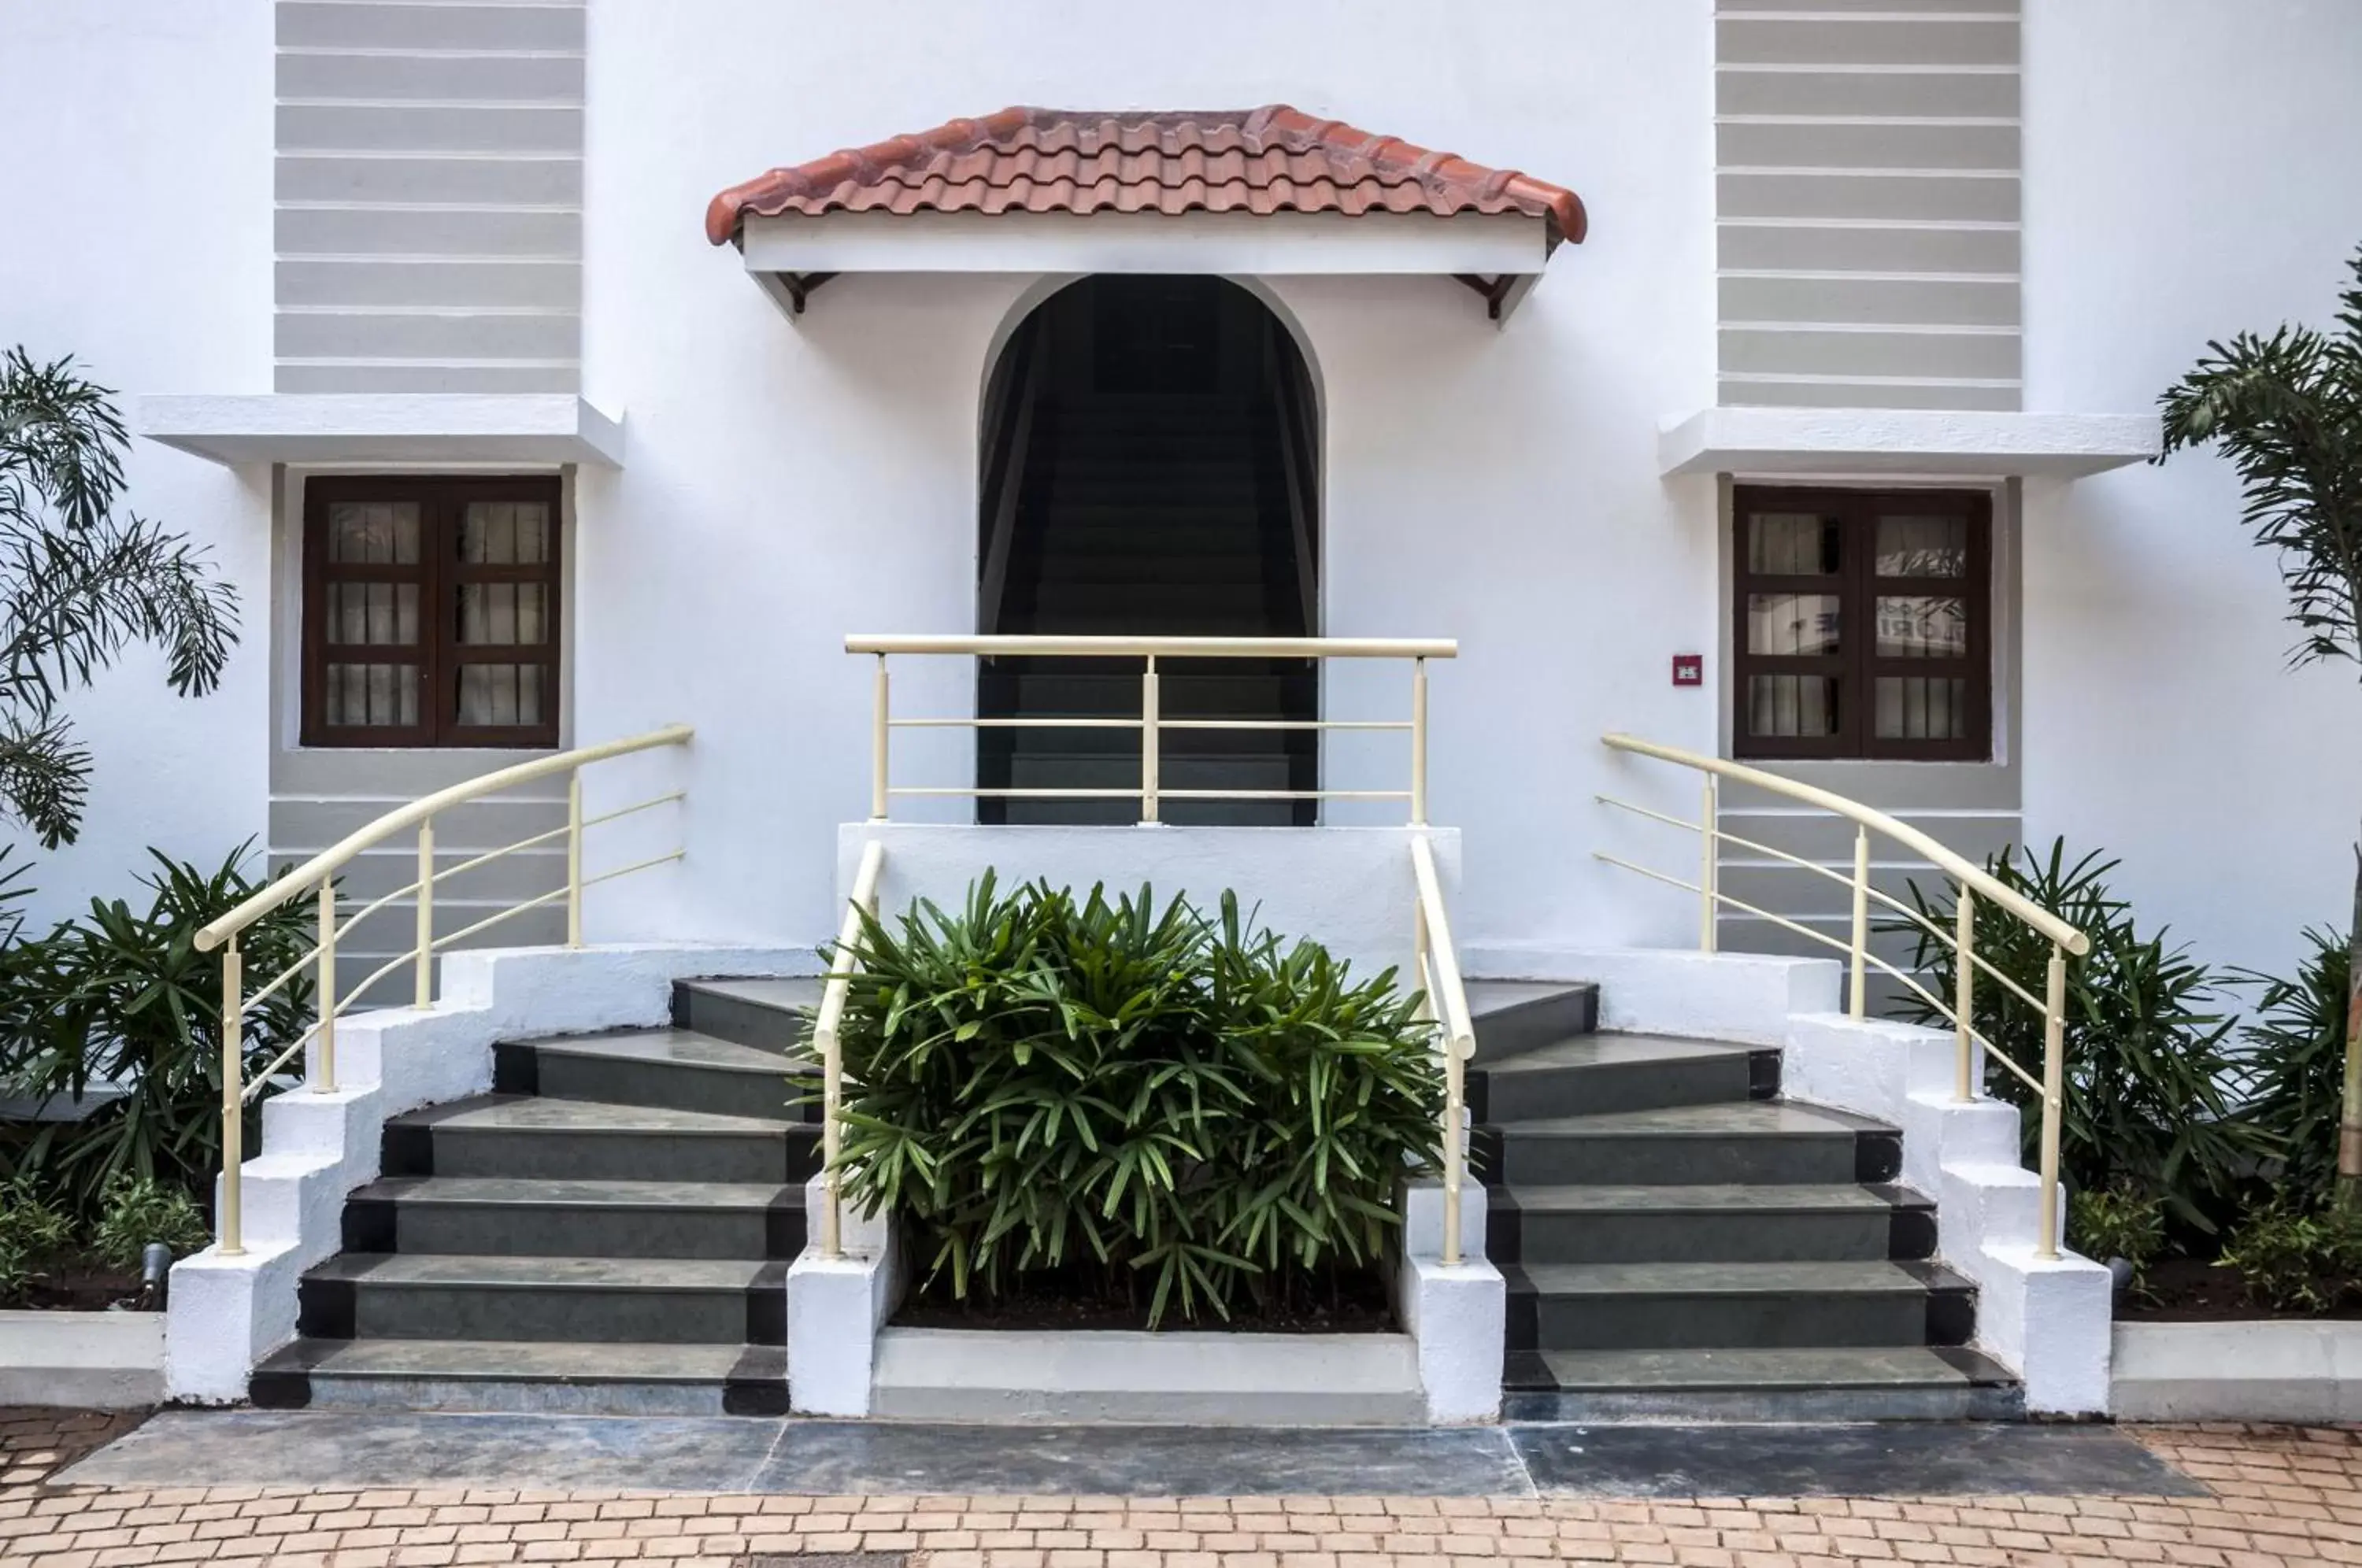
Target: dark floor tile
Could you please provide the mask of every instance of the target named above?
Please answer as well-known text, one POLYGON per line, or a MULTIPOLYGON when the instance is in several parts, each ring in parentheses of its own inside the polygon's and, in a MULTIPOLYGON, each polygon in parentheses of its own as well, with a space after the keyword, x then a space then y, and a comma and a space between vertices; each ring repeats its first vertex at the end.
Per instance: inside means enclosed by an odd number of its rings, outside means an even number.
POLYGON ((1518 1426, 1505 1429, 1533 1483, 1543 1494, 1625 1497, 1993 1495, 2096 1495, 2205 1496, 2204 1489, 2164 1463, 2131 1438, 2108 1427, 1932 1423, 1815 1426, 1518 1426))

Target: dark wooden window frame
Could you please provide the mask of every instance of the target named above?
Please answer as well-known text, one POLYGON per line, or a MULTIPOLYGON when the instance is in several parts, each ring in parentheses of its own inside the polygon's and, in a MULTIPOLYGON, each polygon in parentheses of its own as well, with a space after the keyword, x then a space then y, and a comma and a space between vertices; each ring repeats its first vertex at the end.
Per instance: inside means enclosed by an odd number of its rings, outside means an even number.
POLYGON ((1738 758, 1808 760, 1988 761, 1992 755, 1993 672, 1992 648, 1992 496, 1982 491, 1739 486, 1733 495, 1733 755, 1738 758), (1969 621, 1969 652, 1961 658, 1881 658, 1875 652, 1874 603, 1881 595, 1955 596, 1964 599, 1969 621), (1968 524, 1966 574, 1959 578, 1883 578, 1874 575, 1877 516, 1904 512, 1958 516, 1968 524), (1881 676, 1965 679, 1968 734, 1956 741, 1879 737, 1873 732, 1875 681, 1881 676), (1749 571, 1749 517, 1756 512, 1815 512, 1838 518, 1842 531, 1838 574, 1819 576, 1756 574, 1749 571), (1748 609, 1750 594, 1785 592, 1835 595, 1840 602, 1840 649, 1831 657, 1761 655, 1749 652, 1748 609), (1840 680, 1838 733, 1826 736, 1753 736, 1749 732, 1750 680, 1757 675, 1833 675, 1840 680))
POLYGON ((305 480, 304 502, 301 716, 299 744, 319 747, 417 748, 547 748, 559 744, 559 657, 564 594, 562 487, 557 476, 326 476, 305 480), (414 726, 329 726, 326 722, 326 669, 330 663, 393 661, 367 657, 370 646, 401 651, 406 663, 413 645, 331 645, 326 638, 326 586, 340 581, 413 583, 419 587, 419 723, 414 726), (417 502, 420 510, 421 559, 414 566, 328 562, 328 507, 349 502, 417 502), (550 524, 546 561, 529 565, 482 565, 459 559, 460 528, 469 502, 505 502, 546 503, 550 524), (469 645, 458 641, 458 590, 464 585, 488 582, 539 583, 545 587, 545 638, 536 645, 469 645), (544 722, 518 726, 463 725, 458 722, 458 674, 469 662, 541 667, 544 722))

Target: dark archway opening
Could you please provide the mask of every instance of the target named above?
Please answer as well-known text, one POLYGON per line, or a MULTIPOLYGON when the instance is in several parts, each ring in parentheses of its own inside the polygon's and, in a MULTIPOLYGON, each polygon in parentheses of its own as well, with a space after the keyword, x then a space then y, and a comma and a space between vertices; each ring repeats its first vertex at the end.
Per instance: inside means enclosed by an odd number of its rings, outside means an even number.
MULTIPOLYGON (((1245 289, 1208 276, 1109 276, 1087 278, 1052 295, 1017 328, 994 370, 985 397, 980 486, 978 627, 983 633, 1299 636, 1318 634, 1318 409, 1305 359, 1285 326, 1245 289)), ((1172 793, 1199 789, 1283 793, 1318 789, 1318 733, 1272 726, 1317 717, 1319 679, 1310 660, 1187 660, 1160 666, 1161 707, 1166 721, 1238 719, 1263 727, 1164 729, 1160 740, 1161 819, 1180 823, 1310 824, 1317 801, 1280 799, 1200 801, 1172 793)), ((977 781, 983 789, 1125 790, 1138 786, 1141 741, 1135 729, 978 729, 977 781)), ((1024 658, 984 661, 978 678, 979 717, 1137 717, 1140 661, 1024 658)), ((1135 821, 1136 803, 1118 799, 983 797, 977 817, 987 823, 1084 823, 1135 821)))

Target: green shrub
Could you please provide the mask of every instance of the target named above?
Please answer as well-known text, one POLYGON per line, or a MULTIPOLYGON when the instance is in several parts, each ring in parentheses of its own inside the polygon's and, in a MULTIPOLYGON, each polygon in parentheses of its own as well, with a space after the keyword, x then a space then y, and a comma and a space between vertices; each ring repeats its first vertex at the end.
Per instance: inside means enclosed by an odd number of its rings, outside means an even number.
POLYGON ((2070 1198, 2067 1231, 2070 1243, 2089 1257, 2103 1261, 2122 1257, 2133 1265, 2136 1284, 2148 1262, 2162 1250, 2165 1241, 2164 1204, 2157 1198, 2123 1187, 2075 1191, 2070 1198))
POLYGON ((145 1245, 162 1242, 177 1258, 202 1250, 211 1239, 204 1217, 184 1190, 149 1178, 119 1172, 109 1179, 101 1198, 101 1218, 91 1234, 94 1253, 107 1265, 122 1269, 138 1268, 145 1245))
POLYGON ((2290 1312, 2323 1312, 2335 1308, 2354 1293, 2356 1268, 2362 1264, 2362 1217, 2344 1211, 2312 1208, 2292 1199, 2281 1199, 2251 1211, 2235 1229, 2218 1262, 2238 1272, 2250 1297, 2261 1306, 2290 1312))
POLYGON ((2327 1203, 2334 1193, 2342 1098, 2350 954, 2345 934, 2313 927, 2303 933, 2312 948, 2292 980, 2241 970, 2241 978, 2260 988, 2252 1021, 2244 1030, 2250 1077, 2247 1115, 2276 1139, 2284 1165, 2280 1187, 2292 1200, 2311 1207, 2327 1203))
MULTIPOLYGON (((94 1082, 111 1082, 129 1092, 81 1120, 43 1121, 17 1129, 14 1141, 0 1145, 0 1174, 32 1175, 61 1195, 73 1214, 95 1220, 106 1185, 119 1173, 152 1178, 192 1194, 208 1196, 219 1159, 221 955, 196 951, 194 932, 259 889, 239 868, 248 849, 243 845, 210 872, 150 851, 158 869, 140 880, 152 895, 143 911, 121 900, 94 900, 86 915, 8 948, 14 1017, 0 1013, 0 1078, 19 1094, 71 1100, 94 1082)), ((301 974, 247 1016, 243 1044, 248 1078, 311 1021, 314 990, 309 972, 301 974)), ((250 988, 259 988, 310 947, 310 908, 301 900, 257 922, 241 938, 250 988)), ((248 1147, 254 1146, 258 1108, 248 1106, 248 1147)))
MULTIPOLYGON (((2069 961, 2063 1042, 2067 1091, 2060 1162, 2071 1186, 2082 1191, 2124 1187, 2160 1196, 2170 1219, 2212 1234, 2240 1183, 2275 1146, 2263 1130, 2235 1114, 2230 1099, 2238 1064, 2225 1044, 2233 1024, 2215 1006, 2218 980, 2181 947, 2167 948, 2163 931, 2143 937, 2126 902, 2113 894, 2104 880, 2118 864, 2092 853, 2069 865, 2062 839, 2042 858, 2030 850, 1996 854, 1986 867, 2003 884, 2086 932, 2092 944, 2089 955, 2069 961)), ((2036 998, 2045 995, 2050 943, 2029 927, 1985 904, 1978 908, 1976 955, 2036 998)), ((1981 973, 1972 1020, 1978 1033, 2038 1077, 2045 1052, 2041 1012, 1981 973)), ((1937 997, 1952 997, 1958 961, 1949 945, 1915 923, 1897 926, 1917 939, 1912 963, 1937 997)), ((2028 1165, 2035 1162, 2039 1134, 2038 1099, 1999 1063, 1987 1064, 1987 1089, 2020 1108, 2028 1165)), ((1949 883, 1934 898, 1913 883, 1909 894, 1921 915, 1947 934, 1953 929, 1955 901, 1949 883)), ((1899 1010, 1910 1021, 1948 1029, 1951 1025, 1921 998, 1905 994, 1899 1010)))
POLYGON ((1002 898, 988 875, 956 916, 923 902, 889 927, 871 919, 854 949, 861 967, 844 1021, 846 1193, 866 1212, 896 1214, 931 1281, 947 1281, 955 1297, 997 1298, 1054 1278, 1091 1280, 1111 1300, 1131 1301, 1148 1284, 1148 1321, 1304 1300, 1323 1271, 1365 1268, 1383 1256, 1399 1224, 1393 1197, 1402 1176, 1440 1165, 1441 1071, 1431 1028, 1387 973, 1360 981, 1319 945, 1246 928, 1230 894, 1215 924, 1178 899, 1158 910, 1149 890, 1113 900, 1032 885, 1002 898))
POLYGON ((0 1306, 21 1297, 41 1273, 40 1264, 52 1261, 72 1245, 74 1229, 71 1217, 48 1200, 28 1179, 20 1177, 0 1184, 0 1306))

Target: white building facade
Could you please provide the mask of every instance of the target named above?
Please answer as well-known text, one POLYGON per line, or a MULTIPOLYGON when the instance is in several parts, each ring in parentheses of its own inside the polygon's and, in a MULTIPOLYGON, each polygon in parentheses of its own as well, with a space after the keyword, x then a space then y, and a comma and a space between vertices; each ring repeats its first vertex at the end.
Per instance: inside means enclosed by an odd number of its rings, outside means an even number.
MULTIPOLYGON (((2122 857, 2117 889, 2213 962, 2288 970, 2304 925, 2343 918, 2362 742, 2350 670, 2291 670, 2275 563, 2246 542, 2230 470, 2209 454, 2155 468, 2157 396, 2215 337, 2328 314, 2362 228, 2362 11, 2303 0, 1524 0, 1095 16, 1031 0, 897 16, 735 0, 0 4, 0 91, 22 152, 1 167, 0 339, 78 359, 135 413, 134 505, 203 541, 244 596, 245 634, 218 693, 180 701, 138 657, 72 704, 98 761, 86 833, 41 866, 46 909, 122 889, 150 844, 202 859, 251 836, 283 865, 411 797, 530 754, 689 723, 696 737, 674 766, 681 862, 586 907, 589 939, 808 949, 835 930, 841 824, 869 814, 872 675, 848 635, 993 632, 995 461, 1010 428, 1004 358, 1061 291, 1103 279, 1224 280, 1302 366, 1301 428, 1284 437, 1300 503, 1252 629, 1270 635, 1457 639, 1431 671, 1429 814, 1458 831, 1454 934, 1475 955, 1694 944, 1697 900, 1602 862, 1598 851, 1677 867, 1691 849, 1595 803, 1601 793, 1694 812, 1692 784, 1601 745, 1609 732, 1772 767, 1899 815, 1968 856, 2056 836, 2122 857), (1366 212, 1254 175, 1102 165, 1104 200, 1149 211, 1109 211, 1016 165, 1096 126, 1255 151, 1291 125, 1338 188, 1411 192, 1366 212), (716 193, 858 148, 803 208, 716 193), (924 158, 982 149, 1003 163, 926 184, 924 158), (970 127, 1009 104, 1077 113, 970 127), (944 128, 922 154, 877 145, 944 128)), ((1137 331, 1131 375, 1229 343, 1202 289, 1144 318, 1102 287, 1094 332, 1137 331)), ((1286 778, 1344 795, 1401 787, 1397 739, 1338 731, 1286 778)), ((1727 848, 1722 886, 1808 928, 1842 932, 1842 895, 1727 848)), ((1398 666, 1333 665, 1304 701, 1328 719, 1398 719, 1409 690, 1398 666)), ((955 729, 896 738, 897 785, 961 787, 997 765, 955 729)), ((940 659, 897 666, 899 712, 977 713, 973 666, 940 659)), ((1735 790, 1723 825, 1839 866, 1851 849, 1735 790)), ((1721 946, 1794 954, 1801 937, 1726 911, 1721 946)), ((1399 804, 1334 798, 1328 825, 1399 823, 1399 804)), ((896 801, 898 819, 971 822, 964 797, 896 801)), ((525 832, 564 808, 555 794, 512 808, 525 832)))

